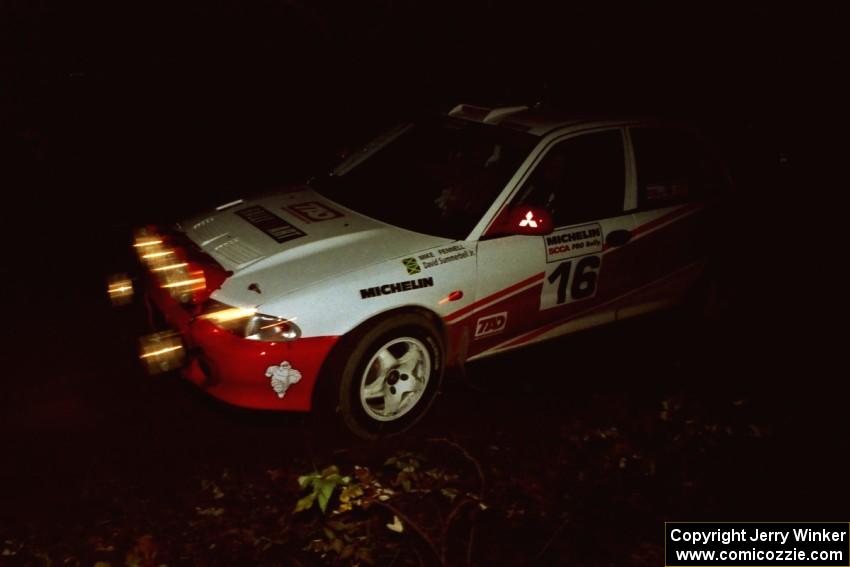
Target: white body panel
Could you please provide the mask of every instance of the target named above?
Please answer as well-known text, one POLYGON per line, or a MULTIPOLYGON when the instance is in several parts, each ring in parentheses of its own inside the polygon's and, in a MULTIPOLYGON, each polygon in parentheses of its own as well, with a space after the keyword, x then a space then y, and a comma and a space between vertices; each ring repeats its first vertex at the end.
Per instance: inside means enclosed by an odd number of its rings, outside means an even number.
MULTIPOLYGON (((261 313, 295 320, 305 337, 340 336, 380 313, 403 307, 420 307, 446 318, 484 298, 484 302, 452 318, 451 324, 468 325, 475 337, 494 341, 475 357, 519 346, 515 340, 546 322, 549 327, 529 338, 529 342, 613 321, 619 308, 625 316, 662 305, 663 298, 647 295, 645 308, 631 304, 624 307, 617 297, 604 298, 602 308, 571 316, 567 322, 550 321, 556 312, 581 299, 559 292, 556 270, 567 261, 576 264, 582 257, 595 256, 600 263, 593 268, 601 282, 609 275, 606 262, 605 236, 616 230, 633 231, 671 214, 668 208, 634 213, 637 204, 634 162, 627 127, 634 122, 563 122, 555 126, 526 119, 528 130, 541 135, 541 139, 463 242, 413 232, 366 217, 327 199, 309 188, 269 195, 196 217, 182 224, 187 236, 232 274, 211 297, 228 305, 257 308, 261 313), (622 215, 555 229, 555 234, 581 230, 590 231, 582 250, 554 251, 541 236, 512 236, 480 240, 490 225, 511 200, 548 150, 559 142, 584 133, 615 129, 622 132, 626 159, 626 187, 622 215), (533 288, 537 296, 527 301, 527 318, 498 306, 513 296, 530 295, 533 288), (525 281, 522 285, 488 303, 485 299, 525 281)), ((484 113, 493 122, 517 120, 524 109, 513 108, 501 113, 484 113)), ((621 252, 620 266, 630 262, 621 252)))
POLYGON ((474 300, 475 262, 475 245, 421 234, 388 225, 361 215, 325 199, 311 189, 278 194, 244 202, 230 209, 188 220, 183 225, 189 238, 233 274, 212 295, 213 299, 229 305, 257 308, 261 313, 297 320, 304 336, 340 336, 368 318, 401 305, 420 306, 440 314, 459 308, 474 300), (236 213, 259 206, 304 234, 280 243, 236 213), (434 284, 366 298, 361 297, 361 290, 429 278, 434 284), (289 211, 303 203, 318 203, 326 210, 340 215, 316 220, 289 211), (253 255, 250 260, 237 261, 228 246, 249 250, 253 255), (412 275, 401 260, 414 257, 421 272, 412 275), (439 303, 453 291, 463 291, 461 300, 439 303))

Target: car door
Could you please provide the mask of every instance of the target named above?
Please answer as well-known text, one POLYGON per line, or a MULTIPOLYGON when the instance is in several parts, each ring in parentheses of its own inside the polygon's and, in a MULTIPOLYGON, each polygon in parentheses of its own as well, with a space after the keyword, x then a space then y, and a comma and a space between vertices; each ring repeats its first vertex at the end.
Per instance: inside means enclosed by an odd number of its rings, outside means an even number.
POLYGON ((624 131, 617 127, 552 140, 499 216, 522 207, 546 209, 552 217, 554 230, 546 236, 485 236, 479 243, 477 297, 483 301, 475 315, 473 339, 469 354, 485 354, 613 320, 617 312, 610 302, 629 288, 627 275, 631 259, 626 251, 635 219, 625 208, 634 196, 627 193, 627 173, 629 162, 624 147, 624 131))
POLYGON ((686 130, 668 127, 636 126, 628 130, 629 145, 633 148, 637 198, 634 211, 635 225, 630 250, 632 265, 630 272, 631 286, 634 290, 629 299, 618 306, 618 318, 628 317, 680 301, 705 269, 709 233, 706 226, 708 221, 707 196, 722 189, 727 181, 721 167, 696 135, 686 130))

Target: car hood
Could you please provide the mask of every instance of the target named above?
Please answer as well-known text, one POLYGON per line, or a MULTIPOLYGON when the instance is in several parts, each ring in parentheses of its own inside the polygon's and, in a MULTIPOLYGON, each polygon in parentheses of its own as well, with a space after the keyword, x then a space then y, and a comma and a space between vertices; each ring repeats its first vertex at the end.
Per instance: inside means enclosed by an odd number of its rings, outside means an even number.
POLYGON ((448 239, 419 234, 371 219, 326 199, 311 189, 279 193, 241 202, 221 210, 187 220, 180 225, 190 239, 233 275, 225 283, 229 296, 249 297, 258 303, 320 281, 411 253, 452 242, 448 239), (233 292, 251 286, 251 295, 233 292))

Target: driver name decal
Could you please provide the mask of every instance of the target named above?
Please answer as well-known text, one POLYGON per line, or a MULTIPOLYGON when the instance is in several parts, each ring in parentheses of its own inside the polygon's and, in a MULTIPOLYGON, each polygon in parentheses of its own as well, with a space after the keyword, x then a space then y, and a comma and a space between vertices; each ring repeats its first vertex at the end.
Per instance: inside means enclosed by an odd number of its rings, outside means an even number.
POLYGON ((428 269, 449 263, 470 258, 475 256, 475 251, 461 244, 457 244, 450 246, 431 250, 418 255, 416 258, 407 258, 403 260, 411 275, 416 272, 411 272, 407 262, 411 260, 415 262, 418 257, 418 262, 421 266, 421 269, 428 269))
POLYGON ((544 237, 546 249, 546 262, 554 262, 586 254, 600 252, 603 247, 603 236, 601 227, 597 222, 558 230, 544 237))
POLYGON ((362 299, 374 298, 375 297, 409 291, 426 287, 433 287, 434 284, 432 276, 415 280, 411 280, 378 286, 371 287, 359 290, 362 299))

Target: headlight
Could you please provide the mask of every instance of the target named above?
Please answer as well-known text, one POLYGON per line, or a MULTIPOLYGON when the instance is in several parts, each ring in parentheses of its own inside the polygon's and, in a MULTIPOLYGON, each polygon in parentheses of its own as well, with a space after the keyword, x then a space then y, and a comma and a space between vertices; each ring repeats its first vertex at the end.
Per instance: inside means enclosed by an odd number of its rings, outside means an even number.
POLYGON ((301 334, 300 328, 291 320, 259 313, 253 308, 230 307, 215 301, 211 301, 204 307, 204 313, 199 317, 209 320, 217 326, 246 339, 270 342, 282 342, 296 340, 301 334))
POLYGON ((290 320, 262 314, 258 313, 251 317, 244 328, 245 338, 262 341, 290 341, 296 339, 300 336, 300 329, 290 320))

